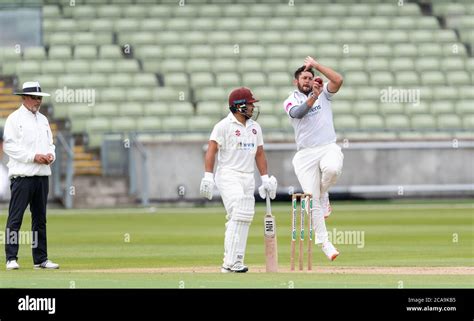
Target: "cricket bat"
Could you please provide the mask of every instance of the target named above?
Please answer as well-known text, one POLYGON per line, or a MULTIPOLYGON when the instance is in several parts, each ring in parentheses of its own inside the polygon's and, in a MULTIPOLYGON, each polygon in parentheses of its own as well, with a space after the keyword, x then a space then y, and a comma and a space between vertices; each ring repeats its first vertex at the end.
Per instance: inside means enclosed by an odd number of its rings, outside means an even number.
POLYGON ((267 192, 266 203, 266 214, 264 218, 264 231, 265 247, 266 269, 266 273, 273 272, 278 272, 278 256, 277 245, 276 228, 275 219, 271 212, 271 206, 270 199, 267 192))

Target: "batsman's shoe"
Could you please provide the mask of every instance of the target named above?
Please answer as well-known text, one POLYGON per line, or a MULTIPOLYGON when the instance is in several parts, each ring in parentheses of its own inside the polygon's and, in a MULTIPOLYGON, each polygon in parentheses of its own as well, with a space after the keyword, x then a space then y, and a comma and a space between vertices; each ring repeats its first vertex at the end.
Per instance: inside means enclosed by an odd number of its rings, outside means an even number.
POLYGON ((221 271, 223 273, 244 273, 248 271, 248 267, 239 262, 237 262, 231 267, 222 266, 221 271))
POLYGON ((16 260, 9 260, 11 261, 7 261, 6 265, 6 269, 9 270, 15 270, 20 268, 20 267, 16 260))
POLYGON ((331 242, 325 242, 324 244, 323 242, 322 249, 323 251, 330 261, 334 261, 340 253, 338 251, 333 245, 331 242))
POLYGON ((48 259, 40 264, 36 264, 34 265, 34 269, 59 269, 59 264, 54 263, 48 259))
POLYGON ((321 198, 321 207, 324 213, 324 217, 325 219, 329 217, 332 211, 332 209, 330 204, 328 192, 321 198))

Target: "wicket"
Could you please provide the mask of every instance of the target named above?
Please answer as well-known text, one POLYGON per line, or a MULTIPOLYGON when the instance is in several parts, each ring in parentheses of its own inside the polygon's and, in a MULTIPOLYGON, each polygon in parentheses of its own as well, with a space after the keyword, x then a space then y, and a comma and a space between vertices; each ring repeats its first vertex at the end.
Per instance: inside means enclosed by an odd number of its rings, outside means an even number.
POLYGON ((292 222, 291 245, 291 256, 290 261, 291 271, 295 271, 295 256, 297 233, 297 204, 299 199, 301 204, 300 208, 299 241, 299 270, 302 271, 304 267, 303 260, 304 260, 305 216, 307 213, 308 217, 308 227, 307 264, 307 271, 312 270, 312 242, 313 238, 312 209, 313 202, 312 195, 308 193, 297 193, 292 195, 292 214, 291 218, 292 222))

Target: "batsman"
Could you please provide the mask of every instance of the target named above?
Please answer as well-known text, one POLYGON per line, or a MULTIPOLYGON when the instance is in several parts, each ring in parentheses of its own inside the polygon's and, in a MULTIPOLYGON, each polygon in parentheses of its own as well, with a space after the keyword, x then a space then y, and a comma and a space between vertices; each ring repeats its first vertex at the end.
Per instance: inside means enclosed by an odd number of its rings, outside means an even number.
POLYGON ((229 104, 230 114, 215 125, 211 133, 205 158, 205 172, 200 187, 200 194, 211 201, 215 184, 218 188, 227 213, 226 217, 224 245, 224 258, 221 273, 244 273, 248 271, 248 267, 244 265, 244 260, 249 229, 255 213, 255 201, 254 197, 255 185, 254 175, 255 162, 261 176, 262 184, 258 190, 261 197, 266 199, 267 193, 273 200, 276 195, 277 181, 274 176, 269 176, 267 172, 267 162, 263 146, 262 130, 259 124, 255 121, 258 116, 258 110, 254 103, 259 102, 247 87, 242 87, 233 90, 229 96, 229 104), (213 174, 216 154, 218 155, 216 174, 213 174))

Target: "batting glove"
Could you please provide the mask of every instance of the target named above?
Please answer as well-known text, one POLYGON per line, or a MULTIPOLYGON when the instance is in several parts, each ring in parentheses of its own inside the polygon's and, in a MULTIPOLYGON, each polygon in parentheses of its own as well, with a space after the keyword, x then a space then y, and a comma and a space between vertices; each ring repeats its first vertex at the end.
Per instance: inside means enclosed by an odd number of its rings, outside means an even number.
POLYGON ((215 183, 214 182, 213 173, 209 172, 205 172, 204 176, 201 181, 200 188, 200 194, 202 197, 206 197, 207 199, 212 200, 213 195, 213 191, 215 183))
POLYGON ((275 177, 273 176, 269 177, 268 175, 265 175, 261 176, 262 181, 262 185, 258 189, 260 197, 265 200, 267 194, 267 192, 271 199, 275 199, 276 195, 277 185, 277 181, 275 177))

